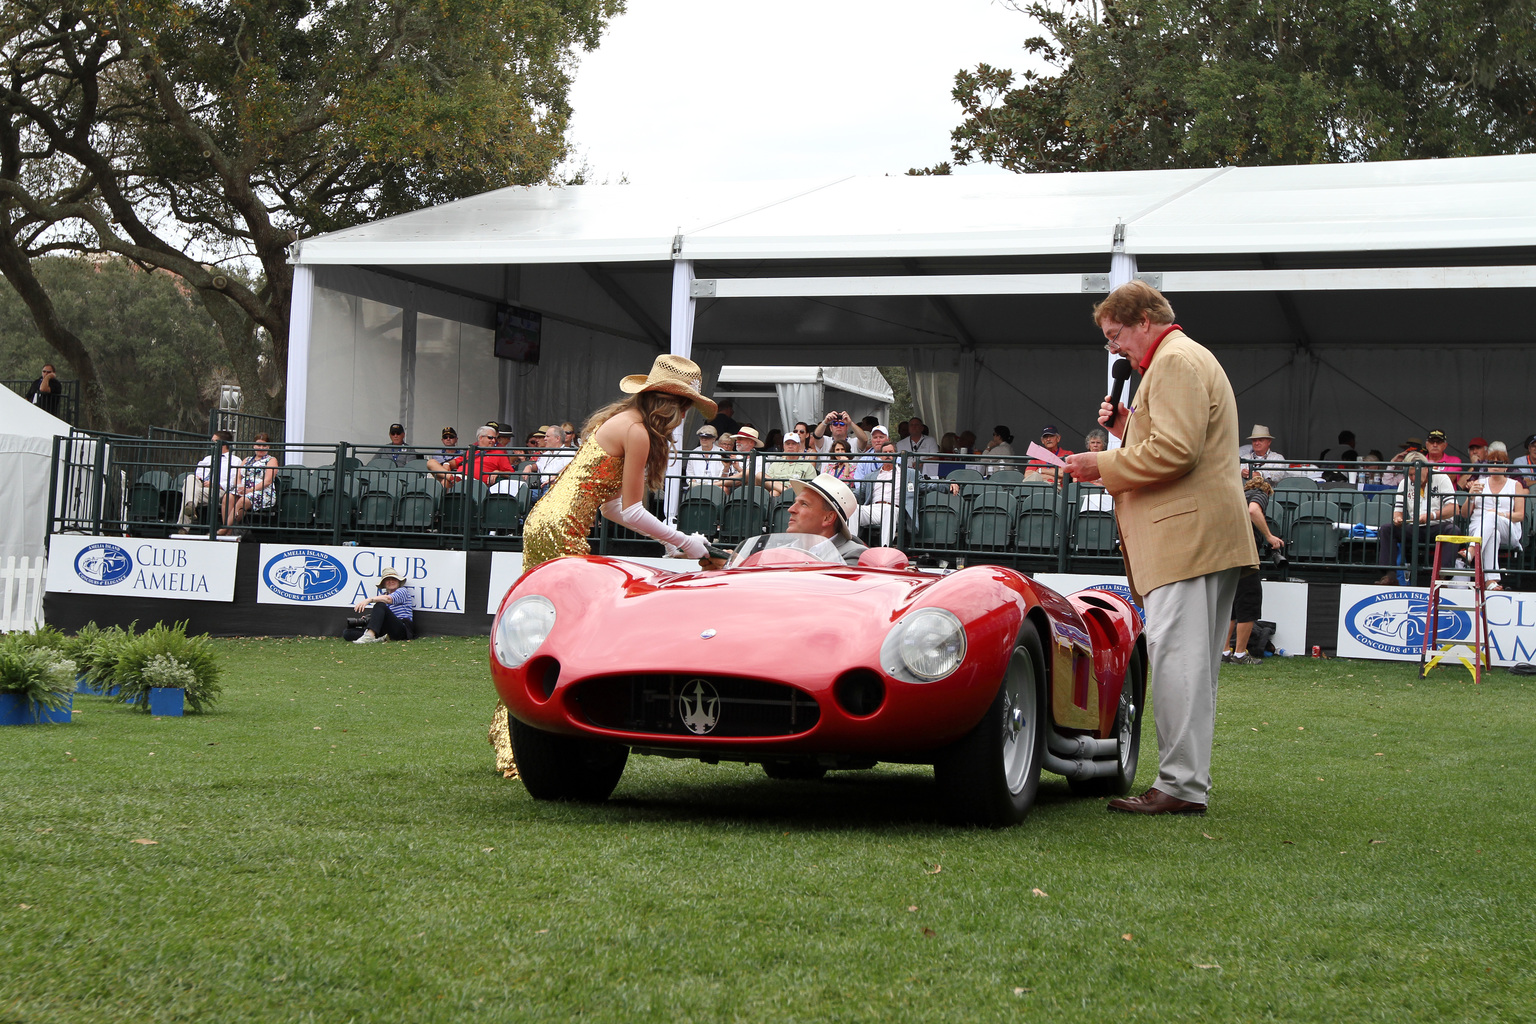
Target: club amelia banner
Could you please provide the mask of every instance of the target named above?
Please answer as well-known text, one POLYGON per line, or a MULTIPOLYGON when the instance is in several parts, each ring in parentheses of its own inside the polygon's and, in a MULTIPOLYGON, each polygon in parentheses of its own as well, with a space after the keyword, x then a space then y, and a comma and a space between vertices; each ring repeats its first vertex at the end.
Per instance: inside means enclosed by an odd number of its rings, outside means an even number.
POLYGON ((47 585, 48 592, 223 602, 233 601, 238 553, 236 544, 207 541, 125 538, 56 534, 50 540, 47 585))
MULTIPOLYGON (((1297 656, 1306 653, 1306 625, 1308 601, 1308 584, 1264 580, 1262 584, 1263 595, 1262 618, 1276 623, 1276 633, 1272 642, 1277 651, 1283 651, 1288 656, 1297 656)), ((1063 595, 1087 588, 1103 588, 1130 600, 1131 596, 1127 578, 1123 576, 1082 574, 1036 573, 1033 578, 1063 595)))
MULTIPOLYGON (((1338 656, 1384 660, 1417 661, 1420 657, 1426 630, 1429 592, 1427 588, 1342 585, 1340 591, 1340 614, 1336 646, 1338 656)), ((1502 666, 1536 661, 1536 594, 1508 591, 1487 593, 1485 605, 1489 628, 1491 663, 1502 666)), ((1437 634, 1440 640, 1472 642, 1475 633, 1472 612, 1441 606, 1437 634)))
POLYGON ((263 544, 260 549, 257 603, 335 607, 350 607, 375 593, 380 572, 391 567, 400 571, 415 594, 417 611, 464 613, 466 553, 417 549, 338 546, 299 546, 263 544))

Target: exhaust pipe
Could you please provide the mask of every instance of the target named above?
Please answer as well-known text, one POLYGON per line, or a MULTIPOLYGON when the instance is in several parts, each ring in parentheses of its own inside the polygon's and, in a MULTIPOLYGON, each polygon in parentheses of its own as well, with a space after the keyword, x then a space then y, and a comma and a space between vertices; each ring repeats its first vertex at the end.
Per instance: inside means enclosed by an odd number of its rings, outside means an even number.
POLYGON ((1118 738, 1101 739, 1084 735, 1062 736, 1051 730, 1047 735, 1047 745, 1050 752, 1070 760, 1091 760, 1101 758, 1118 758, 1118 738))
POLYGON ((1067 760, 1046 752, 1043 756, 1042 767, 1054 773, 1062 775, 1069 779, 1089 779, 1107 777, 1117 774, 1119 770, 1119 760, 1067 760))

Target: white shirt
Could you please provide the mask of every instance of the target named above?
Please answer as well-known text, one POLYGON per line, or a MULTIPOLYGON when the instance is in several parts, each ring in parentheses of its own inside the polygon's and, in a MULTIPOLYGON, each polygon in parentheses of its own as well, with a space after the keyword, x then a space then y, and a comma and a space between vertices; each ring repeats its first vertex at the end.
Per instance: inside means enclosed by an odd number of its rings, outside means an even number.
MULTIPOLYGON (((1445 502, 1454 496, 1455 490, 1453 483, 1446 474, 1436 472, 1431 475, 1428 494, 1418 500, 1418 514, 1428 514, 1428 521, 1432 522, 1442 520, 1441 510, 1445 502)), ((1411 506, 1410 481, 1405 478, 1398 486, 1393 510, 1404 513, 1405 522, 1409 521, 1414 512, 1411 506)))
MULTIPOLYGON (((850 432, 846 439, 852 453, 858 453, 864 450, 864 444, 859 438, 850 432)), ((818 450, 822 453, 829 453, 835 440, 829 432, 826 436, 819 438, 818 450)))
MULTIPOLYGON (((1239 447, 1239 457, 1243 460, 1251 460, 1263 462, 1286 462, 1284 456, 1272 449, 1263 456, 1255 455, 1251 444, 1246 444, 1239 447)), ((1261 470, 1257 469, 1253 471, 1266 480, 1276 480, 1288 475, 1286 467, 1266 467, 1261 470)))
POLYGON ((574 453, 570 449, 562 447, 550 450, 549 454, 541 456, 536 460, 540 473, 546 484, 553 482, 554 478, 572 461, 574 453))
MULTIPOLYGON (((241 464, 229 454, 221 454, 220 459, 222 466, 220 472, 222 476, 219 487, 223 491, 232 491, 241 484, 241 464)), ((194 472, 198 480, 206 484, 210 483, 213 475, 211 456, 205 456, 197 463, 194 472)))
MULTIPOLYGON (((901 452, 914 452, 926 455, 937 455, 939 451, 937 443, 930 435, 924 435, 914 444, 910 438, 899 440, 896 445, 896 451, 901 452)), ((925 477, 934 478, 939 477, 939 467, 937 463, 929 460, 922 460, 921 471, 925 477)))
POLYGON ((683 475, 689 480, 714 480, 722 477, 724 469, 724 463, 720 449, 712 449, 706 452, 702 447, 694 450, 686 462, 683 475))

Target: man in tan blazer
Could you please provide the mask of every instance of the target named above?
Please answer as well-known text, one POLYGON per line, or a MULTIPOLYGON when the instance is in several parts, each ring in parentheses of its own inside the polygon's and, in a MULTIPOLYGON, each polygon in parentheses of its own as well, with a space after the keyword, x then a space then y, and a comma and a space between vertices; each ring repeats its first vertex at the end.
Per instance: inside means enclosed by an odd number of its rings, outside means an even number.
POLYGON ((1100 422, 1124 442, 1120 449, 1070 455, 1066 467, 1077 481, 1100 481, 1113 496, 1131 587, 1146 612, 1152 699, 1160 757, 1158 782, 1141 796, 1109 801, 1110 810, 1149 814, 1204 814, 1208 798, 1215 701, 1220 659, 1239 574, 1257 569, 1258 559, 1239 478, 1237 409, 1231 385, 1213 354, 1183 334, 1166 299, 1151 286, 1135 280, 1117 289, 1093 311, 1110 351, 1127 357, 1143 376, 1132 407, 1102 405, 1100 422))

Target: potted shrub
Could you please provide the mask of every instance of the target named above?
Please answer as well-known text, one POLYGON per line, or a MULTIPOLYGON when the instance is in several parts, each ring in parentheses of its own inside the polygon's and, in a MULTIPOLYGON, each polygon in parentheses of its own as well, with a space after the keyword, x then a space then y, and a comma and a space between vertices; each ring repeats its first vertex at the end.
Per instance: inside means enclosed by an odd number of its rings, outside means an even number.
POLYGON ((208 635, 186 636, 186 622, 170 627, 159 624, 125 642, 118 653, 113 679, 122 688, 117 698, 124 703, 137 705, 147 712, 158 715, 181 715, 184 705, 199 713, 215 702, 222 691, 219 681, 220 668, 208 635))
POLYGON ((123 648, 132 637, 132 624, 127 630, 115 625, 101 629, 92 621, 78 631, 66 651, 77 666, 77 692, 92 695, 114 696, 120 691, 113 678, 118 658, 123 648))
POLYGON ((70 721, 76 666, 54 647, 32 644, 29 634, 13 634, 0 641, 0 725, 15 725, 39 722, 66 723, 70 721))

